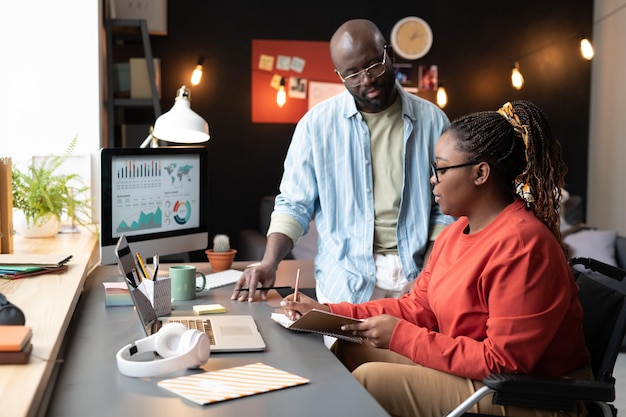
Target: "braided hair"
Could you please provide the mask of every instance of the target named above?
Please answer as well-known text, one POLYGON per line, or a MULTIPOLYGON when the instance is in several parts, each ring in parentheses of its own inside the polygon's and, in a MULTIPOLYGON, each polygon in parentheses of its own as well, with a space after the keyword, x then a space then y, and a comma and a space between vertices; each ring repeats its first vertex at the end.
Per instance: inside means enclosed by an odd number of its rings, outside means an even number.
POLYGON ((523 198, 536 216, 550 229, 560 243, 567 257, 567 250, 563 244, 560 229, 559 204, 561 200, 561 193, 567 168, 562 159, 562 148, 558 140, 552 133, 546 117, 542 111, 531 102, 521 100, 508 103, 500 110, 479 112, 464 116, 452 122, 450 127, 458 141, 459 149, 467 154, 472 162, 486 161, 490 166, 498 185, 504 193, 510 193, 511 198, 523 198))

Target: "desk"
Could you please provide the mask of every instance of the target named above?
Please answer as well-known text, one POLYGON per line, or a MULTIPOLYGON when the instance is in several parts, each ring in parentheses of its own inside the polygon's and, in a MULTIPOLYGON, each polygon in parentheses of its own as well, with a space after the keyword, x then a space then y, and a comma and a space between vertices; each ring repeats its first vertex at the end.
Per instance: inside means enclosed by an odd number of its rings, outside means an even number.
MULTIPOLYGON (((104 307, 103 281, 119 280, 119 275, 115 266, 100 266, 88 278, 70 330, 71 337, 47 413, 47 417, 100 416, 183 416, 187 417, 206 416, 290 416, 388 416, 386 412, 352 376, 324 345, 321 336, 287 330, 271 320, 270 315, 277 308, 281 298, 275 291, 269 291, 267 302, 258 301, 253 303, 230 301, 232 286, 201 292, 195 301, 174 302, 174 315, 192 314, 192 304, 220 303, 226 307, 229 314, 252 314, 267 345, 266 352, 236 353, 213 353, 202 369, 215 370, 259 362, 311 379, 310 384, 205 406, 198 406, 158 386, 156 381, 175 375, 191 374, 188 370, 156 378, 131 378, 118 373, 114 355, 121 347, 144 336, 143 329, 132 307, 104 307)), ((313 261, 282 261, 278 271, 277 285, 293 285, 296 269, 301 267, 301 287, 313 286, 313 261)), ((210 273, 209 264, 195 264, 201 272, 210 273)), ((242 269, 248 263, 235 263, 234 268, 242 269)))
POLYGON ((70 254, 74 256, 68 264, 68 270, 59 274, 48 274, 15 280, 0 279, 0 290, 12 303, 21 308, 25 315, 27 325, 33 328, 33 350, 28 364, 18 365, 0 365, 0 416, 36 416, 41 405, 46 403, 51 384, 54 380, 55 362, 58 356, 89 270, 97 261, 98 237, 86 229, 77 234, 60 234, 52 238, 28 239, 15 236, 14 245, 15 253, 26 254, 70 254))

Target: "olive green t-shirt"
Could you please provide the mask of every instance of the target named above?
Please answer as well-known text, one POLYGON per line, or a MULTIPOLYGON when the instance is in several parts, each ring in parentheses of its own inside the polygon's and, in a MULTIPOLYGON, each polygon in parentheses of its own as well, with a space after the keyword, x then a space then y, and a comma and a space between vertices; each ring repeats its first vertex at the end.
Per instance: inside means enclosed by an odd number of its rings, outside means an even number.
POLYGON ((396 230, 401 194, 403 177, 404 139, 401 101, 397 98, 393 105, 383 111, 376 113, 361 113, 369 128, 371 140, 372 167, 374 190, 375 224, 374 235, 374 253, 397 254, 397 235, 396 230))

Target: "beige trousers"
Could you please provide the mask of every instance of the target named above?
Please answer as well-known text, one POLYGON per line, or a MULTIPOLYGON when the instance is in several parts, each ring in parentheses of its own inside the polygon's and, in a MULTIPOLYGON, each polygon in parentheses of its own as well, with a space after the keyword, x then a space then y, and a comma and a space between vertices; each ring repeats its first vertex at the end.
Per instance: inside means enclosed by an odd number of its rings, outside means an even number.
MULTIPOLYGON (((356 378, 384 408, 391 416, 432 417, 442 417, 483 386, 481 382, 453 375, 415 364, 408 358, 388 350, 373 348, 366 344, 357 344, 340 340, 331 349, 353 374, 356 378)), ((577 404, 572 412, 556 412, 495 405, 491 403, 493 395, 487 395, 468 412, 500 416, 541 417, 581 417, 587 414, 583 404, 577 404)), ((585 367, 569 375, 591 380, 591 367, 585 367)))

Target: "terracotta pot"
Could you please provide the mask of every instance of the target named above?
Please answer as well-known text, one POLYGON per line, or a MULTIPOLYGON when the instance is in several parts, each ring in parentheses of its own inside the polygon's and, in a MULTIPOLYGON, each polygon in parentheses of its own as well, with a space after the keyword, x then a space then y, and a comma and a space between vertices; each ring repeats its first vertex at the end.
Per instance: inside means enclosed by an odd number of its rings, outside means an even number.
POLYGON ((236 253, 238 251, 233 249, 227 252, 216 252, 211 249, 205 251, 209 262, 214 272, 218 272, 230 269, 236 253))

